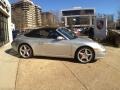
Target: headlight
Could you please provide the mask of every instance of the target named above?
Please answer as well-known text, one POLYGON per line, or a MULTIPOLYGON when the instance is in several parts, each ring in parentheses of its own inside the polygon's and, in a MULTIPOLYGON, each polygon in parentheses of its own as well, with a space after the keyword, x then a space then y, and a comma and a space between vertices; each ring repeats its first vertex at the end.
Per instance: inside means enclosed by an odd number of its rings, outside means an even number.
POLYGON ((105 49, 103 45, 99 44, 98 44, 97 48, 94 48, 100 51, 105 51, 105 49))

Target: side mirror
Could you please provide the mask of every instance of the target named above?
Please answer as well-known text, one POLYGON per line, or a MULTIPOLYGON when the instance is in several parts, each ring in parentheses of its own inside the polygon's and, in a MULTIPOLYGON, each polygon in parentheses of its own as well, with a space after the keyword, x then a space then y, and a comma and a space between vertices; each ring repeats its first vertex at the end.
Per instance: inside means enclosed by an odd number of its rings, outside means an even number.
POLYGON ((60 36, 59 37, 58 35, 57 40, 64 40, 64 37, 60 36))

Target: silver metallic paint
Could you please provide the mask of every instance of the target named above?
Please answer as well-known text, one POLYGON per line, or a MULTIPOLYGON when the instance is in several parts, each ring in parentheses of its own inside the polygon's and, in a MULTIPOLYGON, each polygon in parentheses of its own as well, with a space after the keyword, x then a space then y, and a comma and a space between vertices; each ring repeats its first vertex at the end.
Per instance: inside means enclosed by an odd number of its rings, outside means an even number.
MULTIPOLYGON (((31 47, 33 51, 33 55, 36 56, 43 56, 58 57, 73 58, 74 58, 76 50, 81 47, 86 46, 87 46, 93 49, 95 53, 95 59, 103 58, 105 55, 106 51, 104 47, 97 43, 92 40, 85 37, 82 37, 70 40, 67 38, 64 40, 51 39, 39 38, 35 38, 27 37, 23 35, 22 35, 18 37, 12 42, 12 46, 14 50, 18 52, 18 49, 21 44, 28 44, 30 47, 31 45, 31 47)), ((65 37, 64 35, 63 37, 65 37)))

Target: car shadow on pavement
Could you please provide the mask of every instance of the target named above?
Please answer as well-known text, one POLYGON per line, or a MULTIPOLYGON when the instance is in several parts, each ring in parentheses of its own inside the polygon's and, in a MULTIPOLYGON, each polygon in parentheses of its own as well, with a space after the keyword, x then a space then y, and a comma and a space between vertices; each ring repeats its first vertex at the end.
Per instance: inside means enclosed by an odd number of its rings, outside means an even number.
POLYGON ((74 59, 70 58, 63 58, 53 57, 41 56, 35 56, 32 58, 37 59, 49 60, 60 61, 64 61, 76 63, 76 61, 74 59))
POLYGON ((15 57, 20 58, 20 57, 17 52, 16 52, 11 48, 9 49, 8 49, 4 52, 10 55, 15 57))
MULTIPOLYGON (((34 56, 33 59, 43 59, 44 60, 66 61, 66 62, 79 63, 79 64, 84 64, 84 63, 81 63, 74 59, 74 58, 58 58, 58 57, 47 57, 47 56, 34 56)), ((94 63, 97 62, 97 60, 91 61, 90 63, 94 63)), ((86 64, 86 63, 85 64, 86 64)))
MULTIPOLYGON (((59 61, 63 61, 75 63, 80 63, 78 61, 72 58, 62 58, 54 57, 40 56, 34 56, 31 58, 27 59, 27 60, 31 59, 29 60, 40 60, 41 59, 46 60, 50 60, 59 61)), ((9 49, 8 49, 4 52, 12 56, 19 58, 21 58, 18 53, 11 48, 9 49)), ((98 60, 93 60, 95 61, 93 61, 89 63, 94 63, 98 60)))
MULTIPOLYGON (((70 62, 77 63, 74 59, 70 58, 59 58, 53 57, 39 56, 33 56, 33 57, 29 59, 32 60, 32 59, 35 60, 43 59, 44 60, 49 60, 62 61, 66 61, 70 62)), ((19 58, 21 58, 18 53, 11 48, 9 49, 8 49, 4 52, 12 56, 19 58)), ((29 60, 28 58, 27 60, 29 60)))

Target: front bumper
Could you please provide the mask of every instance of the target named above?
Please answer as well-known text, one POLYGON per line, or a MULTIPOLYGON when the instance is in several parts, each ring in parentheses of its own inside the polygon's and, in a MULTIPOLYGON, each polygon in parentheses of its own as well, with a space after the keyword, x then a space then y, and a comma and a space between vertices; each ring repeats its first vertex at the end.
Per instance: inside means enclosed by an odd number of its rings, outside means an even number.
POLYGON ((95 59, 99 59, 104 58, 106 54, 106 50, 104 49, 102 50, 95 50, 95 59))

